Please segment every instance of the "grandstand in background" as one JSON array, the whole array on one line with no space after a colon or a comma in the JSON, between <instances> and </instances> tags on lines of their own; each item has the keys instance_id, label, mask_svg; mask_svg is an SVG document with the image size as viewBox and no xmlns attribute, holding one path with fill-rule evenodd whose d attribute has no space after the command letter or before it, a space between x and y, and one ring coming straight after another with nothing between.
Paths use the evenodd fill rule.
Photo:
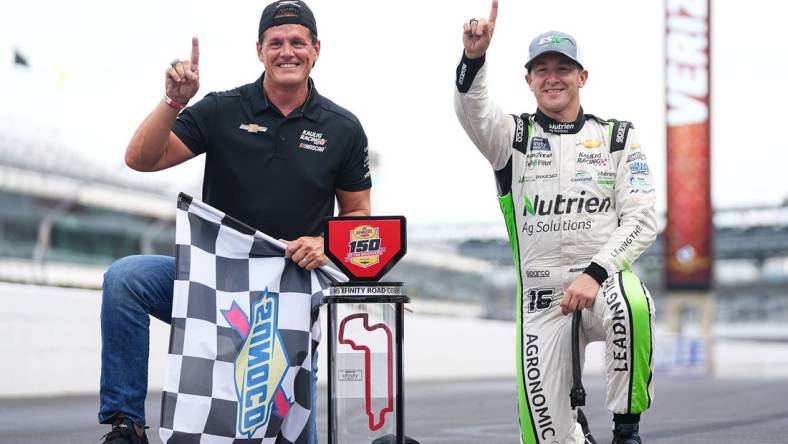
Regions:
<instances>
[{"instance_id":1,"label":"grandstand in background","mask_svg":"<svg viewBox=\"0 0 788 444\"><path fill-rule=\"evenodd\" d=\"M131 254L171 254L174 250L174 209L177 190L132 176L122 169L112 174L75 154L42 139L18 138L0 131L0 281L67 287L100 288L103 271L114 259ZM457 314L503 319L513 318L515 283L510 249L502 222L409 227L409 253L386 279L404 281L409 295L427 303L419 305L441 311L450 305ZM717 318L724 321L759 320L788 321L788 205L787 201L783 206L716 210L714 217L715 236L715 291L718 301ZM665 293L663 278L663 245L660 237L635 265L636 270L651 289L659 311L661 296Z\"/></svg>"},{"instance_id":2,"label":"grandstand in background","mask_svg":"<svg viewBox=\"0 0 788 444\"><path fill-rule=\"evenodd\" d=\"M114 259L131 254L147 253L172 254L174 235L174 213L175 191L158 184L133 179L120 172L113 174L72 153L43 139L20 138L0 131L0 281L71 287L100 288L103 271Z\"/></svg>"}]
</instances>

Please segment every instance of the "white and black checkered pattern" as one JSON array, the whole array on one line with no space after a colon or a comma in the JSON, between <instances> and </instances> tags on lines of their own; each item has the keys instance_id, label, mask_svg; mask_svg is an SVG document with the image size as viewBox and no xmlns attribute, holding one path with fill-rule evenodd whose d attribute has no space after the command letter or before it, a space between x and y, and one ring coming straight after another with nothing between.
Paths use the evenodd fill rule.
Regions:
<instances>
[{"instance_id":1,"label":"white and black checkered pattern","mask_svg":"<svg viewBox=\"0 0 788 444\"><path fill-rule=\"evenodd\" d=\"M177 252L168 368L162 401L160 438L166 444L306 444L312 397L310 380L312 356L320 339L319 308L324 291L332 280L346 280L344 276L332 269L325 268L312 272L303 269L284 257L284 244L184 194L178 198L176 238ZM289 362L280 385L290 407L282 418L274 412L265 427L258 428L250 437L238 431L238 398L235 379L235 360L246 340L228 322L223 313L235 303L246 315L266 291L278 299L277 329Z\"/></svg>"}]
</instances>

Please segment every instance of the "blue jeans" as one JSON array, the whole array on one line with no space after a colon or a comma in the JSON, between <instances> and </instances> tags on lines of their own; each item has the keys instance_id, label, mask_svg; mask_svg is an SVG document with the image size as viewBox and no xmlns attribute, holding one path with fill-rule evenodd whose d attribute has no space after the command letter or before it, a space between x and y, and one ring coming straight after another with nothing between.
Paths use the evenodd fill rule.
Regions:
<instances>
[{"instance_id":1,"label":"blue jeans","mask_svg":"<svg viewBox=\"0 0 788 444\"><path fill-rule=\"evenodd\" d=\"M147 393L150 315L169 324L171 317L175 271L175 261L173 257L145 255L125 257L112 264L104 275L101 312L101 334L102 338L99 422L103 424L111 423L115 415L121 413L140 426L145 425L145 398ZM317 444L317 425L316 421L317 399L317 353L314 353L312 365L312 412L309 423L311 444Z\"/></svg>"}]
</instances>

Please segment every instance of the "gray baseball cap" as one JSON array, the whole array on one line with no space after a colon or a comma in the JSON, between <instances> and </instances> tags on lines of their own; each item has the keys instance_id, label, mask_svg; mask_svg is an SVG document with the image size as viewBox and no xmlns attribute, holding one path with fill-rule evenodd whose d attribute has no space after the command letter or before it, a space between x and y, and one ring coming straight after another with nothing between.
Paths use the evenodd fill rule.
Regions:
<instances>
[{"instance_id":1,"label":"gray baseball cap","mask_svg":"<svg viewBox=\"0 0 788 444\"><path fill-rule=\"evenodd\" d=\"M528 60L525 65L526 69L530 69L535 59L544 54L549 53L556 53L561 54L571 59L583 67L583 61L581 53L574 38L568 34L558 31L548 31L538 36L531 41L529 48Z\"/></svg>"}]
</instances>

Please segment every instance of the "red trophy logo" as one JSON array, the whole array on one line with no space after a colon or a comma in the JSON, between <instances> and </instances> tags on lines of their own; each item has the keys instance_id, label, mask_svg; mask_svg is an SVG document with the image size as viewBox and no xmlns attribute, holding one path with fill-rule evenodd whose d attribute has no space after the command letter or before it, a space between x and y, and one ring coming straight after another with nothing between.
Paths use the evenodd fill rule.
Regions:
<instances>
[{"instance_id":1,"label":"red trophy logo","mask_svg":"<svg viewBox=\"0 0 788 444\"><path fill-rule=\"evenodd\" d=\"M406 222L404 216L376 216L372 217L340 217L328 219L325 234L327 247L326 254L352 281L377 281L397 263L406 254Z\"/></svg>"},{"instance_id":2,"label":"red trophy logo","mask_svg":"<svg viewBox=\"0 0 788 444\"><path fill-rule=\"evenodd\" d=\"M351 263L363 268L367 268L379 263L381 254L386 250L381 248L380 228L369 225L359 225L351 230L350 234L349 253L347 258Z\"/></svg>"}]
</instances>

